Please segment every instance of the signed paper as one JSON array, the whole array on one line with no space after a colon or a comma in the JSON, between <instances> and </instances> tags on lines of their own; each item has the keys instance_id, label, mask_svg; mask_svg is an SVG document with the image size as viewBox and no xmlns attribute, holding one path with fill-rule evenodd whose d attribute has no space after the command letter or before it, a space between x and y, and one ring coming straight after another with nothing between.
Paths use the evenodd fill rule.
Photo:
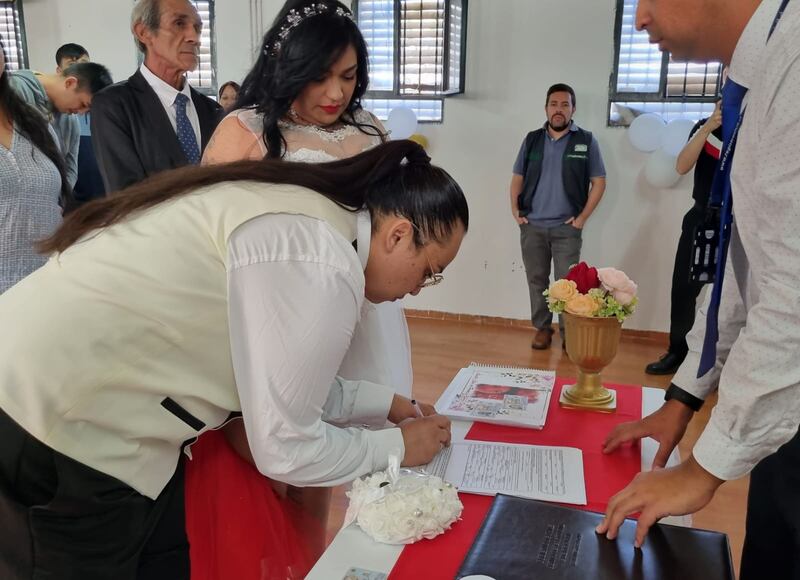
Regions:
<instances>
[{"instance_id":1,"label":"signed paper","mask_svg":"<svg viewBox=\"0 0 800 580\"><path fill-rule=\"evenodd\" d=\"M500 493L541 500L582 505L586 505L586 497L582 453L580 449L565 447L552 447L472 441L456 442L444 449L424 469L428 472L439 476L456 486L462 492L489 495Z\"/></svg>"}]
</instances>

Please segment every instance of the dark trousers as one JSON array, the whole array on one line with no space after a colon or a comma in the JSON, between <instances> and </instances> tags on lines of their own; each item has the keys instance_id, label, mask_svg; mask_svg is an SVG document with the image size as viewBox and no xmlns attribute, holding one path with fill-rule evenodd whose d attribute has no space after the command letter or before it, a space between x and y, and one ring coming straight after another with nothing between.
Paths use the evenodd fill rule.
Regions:
<instances>
[{"instance_id":1,"label":"dark trousers","mask_svg":"<svg viewBox=\"0 0 800 580\"><path fill-rule=\"evenodd\" d=\"M0 410L0 575L5 580L189 580L189 552L185 529L183 463L181 459L172 479L155 501L140 494L121 481L95 470L54 451L30 435Z\"/></svg>"},{"instance_id":2,"label":"dark trousers","mask_svg":"<svg viewBox=\"0 0 800 580\"><path fill-rule=\"evenodd\" d=\"M746 534L741 561L740 580L800 580L800 432L774 454L762 460L751 473L746 522Z\"/></svg>"},{"instance_id":3,"label":"dark trousers","mask_svg":"<svg viewBox=\"0 0 800 580\"><path fill-rule=\"evenodd\" d=\"M543 292L549 287L552 260L554 279L565 277L571 266L579 262L582 243L582 231L570 225L566 224L550 228L543 228L530 224L521 224L520 229L522 255L527 277L530 297L532 325L537 329L550 328L553 314L549 312ZM559 321L561 328L563 335L563 322Z\"/></svg>"},{"instance_id":4,"label":"dark trousers","mask_svg":"<svg viewBox=\"0 0 800 580\"><path fill-rule=\"evenodd\" d=\"M669 352L684 357L688 351L686 336L694 324L697 298L702 290L703 285L690 280L690 267L692 256L693 237L695 228L702 223L705 213L705 209L696 203L686 214L683 219L681 234L678 244L673 272L671 294L671 311Z\"/></svg>"},{"instance_id":5,"label":"dark trousers","mask_svg":"<svg viewBox=\"0 0 800 580\"><path fill-rule=\"evenodd\" d=\"M90 136L81 136L78 157L78 177L73 192L74 202L79 205L105 196L105 189L96 159L91 138Z\"/></svg>"}]
</instances>

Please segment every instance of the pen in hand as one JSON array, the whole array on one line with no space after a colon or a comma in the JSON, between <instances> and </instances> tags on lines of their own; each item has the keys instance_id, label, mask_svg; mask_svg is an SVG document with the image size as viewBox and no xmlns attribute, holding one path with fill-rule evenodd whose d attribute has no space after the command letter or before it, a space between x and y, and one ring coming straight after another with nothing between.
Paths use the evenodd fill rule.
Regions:
<instances>
[{"instance_id":1,"label":"pen in hand","mask_svg":"<svg viewBox=\"0 0 800 580\"><path fill-rule=\"evenodd\" d=\"M412 399L411 402L414 407L416 413L416 417L419 418L423 417L423 413L422 413L421 409L415 399Z\"/></svg>"}]
</instances>

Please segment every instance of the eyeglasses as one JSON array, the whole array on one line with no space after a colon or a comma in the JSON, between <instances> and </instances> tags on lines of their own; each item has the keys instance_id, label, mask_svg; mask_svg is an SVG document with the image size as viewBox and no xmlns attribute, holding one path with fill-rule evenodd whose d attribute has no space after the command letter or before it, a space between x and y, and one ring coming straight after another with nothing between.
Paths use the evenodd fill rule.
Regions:
<instances>
[{"instance_id":1,"label":"eyeglasses","mask_svg":"<svg viewBox=\"0 0 800 580\"><path fill-rule=\"evenodd\" d=\"M429 271L430 273L426 275L422 282L420 286L422 288L429 287L437 285L443 281L443 274L435 272L433 268L432 263L427 252L424 245L421 248L429 264Z\"/></svg>"},{"instance_id":2,"label":"eyeglasses","mask_svg":"<svg viewBox=\"0 0 800 580\"><path fill-rule=\"evenodd\" d=\"M425 276L422 283L420 285L420 289L437 285L443 281L443 274L435 272L428 253L425 247L426 242L425 241L421 231L417 225L411 222L413 227L415 228L420 235L422 245L420 246L425 256L429 266L429 271L430 273Z\"/></svg>"}]
</instances>

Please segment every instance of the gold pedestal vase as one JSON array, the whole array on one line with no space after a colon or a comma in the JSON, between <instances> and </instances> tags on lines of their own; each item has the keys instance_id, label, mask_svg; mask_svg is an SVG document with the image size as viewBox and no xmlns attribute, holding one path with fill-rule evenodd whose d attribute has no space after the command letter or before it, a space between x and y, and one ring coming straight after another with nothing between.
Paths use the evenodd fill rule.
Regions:
<instances>
[{"instance_id":1,"label":"gold pedestal vase","mask_svg":"<svg viewBox=\"0 0 800 580\"><path fill-rule=\"evenodd\" d=\"M604 318L581 316L565 312L560 315L564 317L567 353L570 359L578 368L578 378L576 384L563 386L559 403L564 407L603 412L614 412L616 408L616 392L602 386L600 372L613 360L616 355L621 334L621 324L616 317Z\"/></svg>"}]
</instances>

